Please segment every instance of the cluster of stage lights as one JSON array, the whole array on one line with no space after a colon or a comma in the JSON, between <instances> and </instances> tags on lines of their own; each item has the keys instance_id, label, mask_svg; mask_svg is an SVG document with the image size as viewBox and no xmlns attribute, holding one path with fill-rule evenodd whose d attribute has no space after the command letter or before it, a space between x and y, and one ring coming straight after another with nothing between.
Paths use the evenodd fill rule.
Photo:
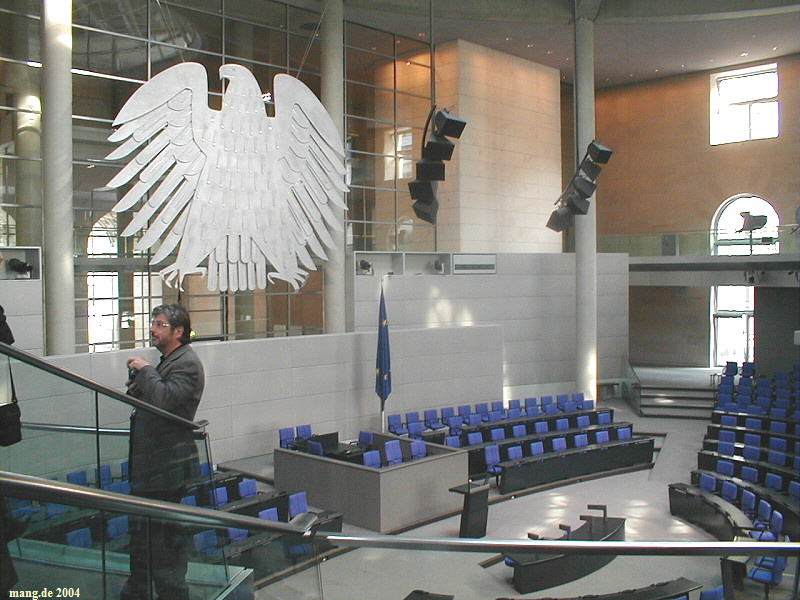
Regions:
<instances>
[{"instance_id":1,"label":"cluster of stage lights","mask_svg":"<svg viewBox=\"0 0 800 600\"><path fill-rule=\"evenodd\" d=\"M435 105L429 114L423 134L424 146L422 152L422 159L416 163L416 179L408 184L411 197L415 201L412 207L417 217L435 225L439 204L436 196L438 181L445 180L445 166L444 161L449 161L452 157L455 145L449 138L459 139L467 123L453 115L446 108L437 112ZM428 130L432 120L435 128L428 137Z\"/></svg>"},{"instance_id":2,"label":"cluster of stage lights","mask_svg":"<svg viewBox=\"0 0 800 600\"><path fill-rule=\"evenodd\" d=\"M590 205L589 199L595 191L597 186L595 182L603 168L599 165L606 164L614 152L595 141L591 141L585 155L569 184L556 201L558 207L551 215L546 226L553 231L560 232L567 230L574 224L574 215L587 215Z\"/></svg>"}]
</instances>

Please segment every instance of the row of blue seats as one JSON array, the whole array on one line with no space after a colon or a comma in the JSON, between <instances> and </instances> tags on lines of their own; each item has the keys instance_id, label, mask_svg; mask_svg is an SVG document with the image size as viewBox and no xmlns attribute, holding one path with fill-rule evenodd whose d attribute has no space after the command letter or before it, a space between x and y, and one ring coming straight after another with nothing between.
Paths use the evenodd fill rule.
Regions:
<instances>
[{"instance_id":1,"label":"row of blue seats","mask_svg":"<svg viewBox=\"0 0 800 600\"><path fill-rule=\"evenodd\" d=\"M567 437L556 437L546 440L547 444L543 441L534 441L529 444L511 445L506 448L507 458L501 458L500 447L497 443L484 447L484 456L488 473L498 476L502 469L498 464L506 460L510 461L521 460L526 457L533 457L545 454L562 452L570 448L585 448L594 444L602 444L610 442L609 430L599 430L591 432L595 441L590 442L589 433L582 433L573 437L571 446ZM617 440L629 440L632 436L631 427L617 429Z\"/></svg>"},{"instance_id":2,"label":"row of blue seats","mask_svg":"<svg viewBox=\"0 0 800 600\"><path fill-rule=\"evenodd\" d=\"M503 420L510 420L530 416L558 414L560 412L574 412L580 410L592 410L595 402L584 399L583 393L575 393L571 395L565 394L555 396L543 396L539 399L526 397L524 409L519 399L511 399L507 408L499 401L476 403L474 409L469 405L450 406L439 409L425 409L421 419L418 411L405 412L405 422L400 414L392 414L387 416L387 424L389 431L397 435L418 434L426 430L435 431L448 427L452 428L457 424L472 426L487 422L497 422Z\"/></svg>"},{"instance_id":3,"label":"row of blue seats","mask_svg":"<svg viewBox=\"0 0 800 600\"><path fill-rule=\"evenodd\" d=\"M379 468L401 464L405 461L399 440L388 440L383 447L383 457L379 450L367 450L363 455L363 465L374 468ZM427 456L427 446L425 442L420 440L416 440L410 443L409 450L409 460L418 460Z\"/></svg>"},{"instance_id":4,"label":"row of blue seats","mask_svg":"<svg viewBox=\"0 0 800 600\"><path fill-rule=\"evenodd\" d=\"M309 439L312 435L312 428L310 424L305 424L294 427L285 427L279 429L279 443L280 447L287 449L293 448L295 443L299 441L303 441Z\"/></svg>"},{"instance_id":5,"label":"row of blue seats","mask_svg":"<svg viewBox=\"0 0 800 600\"><path fill-rule=\"evenodd\" d=\"M736 414L723 414L720 418L720 424L724 426L731 427L742 426L754 433L767 431L772 433L781 434L800 435L800 422L792 422L778 418L769 418L765 419L757 416L745 417L744 422L739 419Z\"/></svg>"},{"instance_id":6,"label":"row of blue seats","mask_svg":"<svg viewBox=\"0 0 800 600\"><path fill-rule=\"evenodd\" d=\"M790 452L796 455L800 455L800 441L795 441L790 450L790 443L785 437L769 436L771 435L762 436L762 434L754 432L745 432L743 438L744 444L770 450L777 450L785 453ZM736 432L728 429L719 429L718 438L720 442L736 443ZM763 444L766 440L766 446Z\"/></svg>"},{"instance_id":7,"label":"row of blue seats","mask_svg":"<svg viewBox=\"0 0 800 600\"><path fill-rule=\"evenodd\" d=\"M719 394L716 399L715 406L716 409L728 412L744 412L755 415L768 416L775 418L786 418L796 420L800 420L800 412L797 402L787 400L786 402L775 401L764 397L756 397L755 399L748 397L735 397L725 394Z\"/></svg>"},{"instance_id":8,"label":"row of blue seats","mask_svg":"<svg viewBox=\"0 0 800 600\"><path fill-rule=\"evenodd\" d=\"M481 431L467 432L467 445L481 444L487 441L502 441L507 439L505 428L497 428L489 429L489 440L485 440ZM550 423L546 420L534 422L534 434L544 434L550 432ZM527 428L524 424L512 425L511 438L523 437L529 434ZM565 431L571 429L568 418L555 419L555 427L552 431ZM461 445L461 435L452 433L445 437L445 445L453 446L457 443ZM576 428L585 428L590 426L590 420L588 415L579 415L576 420ZM598 425L607 425L611 423L611 413L598 413Z\"/></svg>"}]
</instances>

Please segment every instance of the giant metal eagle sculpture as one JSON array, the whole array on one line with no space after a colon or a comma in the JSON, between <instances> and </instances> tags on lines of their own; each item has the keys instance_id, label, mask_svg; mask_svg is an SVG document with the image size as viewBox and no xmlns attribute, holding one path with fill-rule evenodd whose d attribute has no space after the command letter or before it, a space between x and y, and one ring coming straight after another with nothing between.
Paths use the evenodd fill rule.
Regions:
<instances>
[{"instance_id":1,"label":"giant metal eagle sculpture","mask_svg":"<svg viewBox=\"0 0 800 600\"><path fill-rule=\"evenodd\" d=\"M296 290L315 266L309 249L324 261L327 257L323 246L334 247L330 230L343 230L331 206L345 209L341 194L348 189L344 182L343 149L340 136L325 109L313 93L298 79L281 73L274 78L275 117L268 117L259 85L250 71L236 63L221 66L219 76L228 82L219 111L209 108L205 67L197 63L181 63L162 72L138 89L121 109L113 125L118 128L108 139L123 143L106 158L120 159L145 146L107 185L114 189L137 179L113 209L117 213L132 209L149 194L121 235L129 236L146 229L136 246L137 250L149 249L162 240L150 263L159 264L179 245L175 262L159 272L166 283L180 286L185 275L206 271L200 265L208 257L208 290L264 289L273 278L287 281Z\"/></svg>"}]
</instances>

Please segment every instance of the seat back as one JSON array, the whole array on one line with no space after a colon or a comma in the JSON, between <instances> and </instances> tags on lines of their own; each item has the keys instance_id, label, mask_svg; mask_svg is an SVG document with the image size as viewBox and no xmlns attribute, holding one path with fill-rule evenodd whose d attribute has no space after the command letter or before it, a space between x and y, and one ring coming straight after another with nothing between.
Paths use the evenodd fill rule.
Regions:
<instances>
[{"instance_id":1,"label":"seat back","mask_svg":"<svg viewBox=\"0 0 800 600\"><path fill-rule=\"evenodd\" d=\"M581 428L585 428L589 426L590 424L590 420L588 415L579 415L576 420L577 427Z\"/></svg>"},{"instance_id":2,"label":"seat back","mask_svg":"<svg viewBox=\"0 0 800 600\"><path fill-rule=\"evenodd\" d=\"M363 455L363 464L366 466L376 468L380 468L381 464L381 459L379 450L368 450Z\"/></svg>"},{"instance_id":3,"label":"seat back","mask_svg":"<svg viewBox=\"0 0 800 600\"><path fill-rule=\"evenodd\" d=\"M285 448L291 448L294 440L294 429L291 427L279 428L279 441L280 447Z\"/></svg>"},{"instance_id":4,"label":"seat back","mask_svg":"<svg viewBox=\"0 0 800 600\"><path fill-rule=\"evenodd\" d=\"M574 439L574 445L576 448L580 447L584 447L588 445L588 434L577 434Z\"/></svg>"},{"instance_id":5,"label":"seat back","mask_svg":"<svg viewBox=\"0 0 800 600\"><path fill-rule=\"evenodd\" d=\"M129 529L129 520L128 515L122 515L108 520L106 527L107 527L107 535L109 539L117 539L122 537L128 533Z\"/></svg>"},{"instance_id":6,"label":"seat back","mask_svg":"<svg viewBox=\"0 0 800 600\"><path fill-rule=\"evenodd\" d=\"M489 467L498 464L500 461L500 457L499 446L495 444L488 446L484 449L484 454L485 460L487 467Z\"/></svg>"},{"instance_id":7,"label":"seat back","mask_svg":"<svg viewBox=\"0 0 800 600\"><path fill-rule=\"evenodd\" d=\"M535 433L547 433L549 429L548 421L543 420L535 422L534 427Z\"/></svg>"},{"instance_id":8,"label":"seat back","mask_svg":"<svg viewBox=\"0 0 800 600\"><path fill-rule=\"evenodd\" d=\"M229 541L234 542L243 540L248 537L248 531L245 529L229 527L227 529L227 533Z\"/></svg>"},{"instance_id":9,"label":"seat back","mask_svg":"<svg viewBox=\"0 0 800 600\"><path fill-rule=\"evenodd\" d=\"M741 470L741 478L746 481L757 483L759 478L757 469L749 466L744 466Z\"/></svg>"},{"instance_id":10,"label":"seat back","mask_svg":"<svg viewBox=\"0 0 800 600\"><path fill-rule=\"evenodd\" d=\"M410 411L405 413L406 419L406 424L407 426L411 424L412 423L419 422L419 415L417 411Z\"/></svg>"},{"instance_id":11,"label":"seat back","mask_svg":"<svg viewBox=\"0 0 800 600\"><path fill-rule=\"evenodd\" d=\"M442 407L440 413L442 422L447 423L451 417L456 416L454 407Z\"/></svg>"},{"instance_id":12,"label":"seat back","mask_svg":"<svg viewBox=\"0 0 800 600\"><path fill-rule=\"evenodd\" d=\"M411 459L414 460L420 459L427 456L427 446L424 441L420 440L415 441L410 444Z\"/></svg>"},{"instance_id":13,"label":"seat back","mask_svg":"<svg viewBox=\"0 0 800 600\"><path fill-rule=\"evenodd\" d=\"M87 527L85 528L81 528L77 530L68 532L66 534L66 542L69 546L89 548L92 546L91 530Z\"/></svg>"},{"instance_id":14,"label":"seat back","mask_svg":"<svg viewBox=\"0 0 800 600\"><path fill-rule=\"evenodd\" d=\"M509 399L509 404L508 408L509 410L516 409L520 409L520 411L522 407L521 405L521 401L518 399L511 399L510 401Z\"/></svg>"},{"instance_id":15,"label":"seat back","mask_svg":"<svg viewBox=\"0 0 800 600\"><path fill-rule=\"evenodd\" d=\"M629 427L625 427L617 429L617 440L627 440L631 439L632 435L631 428Z\"/></svg>"},{"instance_id":16,"label":"seat back","mask_svg":"<svg viewBox=\"0 0 800 600\"><path fill-rule=\"evenodd\" d=\"M566 438L562 437L557 438L553 438L552 443L553 451L557 452L565 450L567 446L566 442Z\"/></svg>"},{"instance_id":17,"label":"seat back","mask_svg":"<svg viewBox=\"0 0 800 600\"><path fill-rule=\"evenodd\" d=\"M265 520L275 521L279 520L277 507L271 507L262 510L257 513L258 518Z\"/></svg>"},{"instance_id":18,"label":"seat back","mask_svg":"<svg viewBox=\"0 0 800 600\"><path fill-rule=\"evenodd\" d=\"M425 431L425 426L422 422L418 421L414 421L409 423L408 424L408 431L409 437L418 439L422 437L422 433Z\"/></svg>"},{"instance_id":19,"label":"seat back","mask_svg":"<svg viewBox=\"0 0 800 600\"><path fill-rule=\"evenodd\" d=\"M744 444L757 447L761 447L761 436L757 434L751 433L745 433L743 438Z\"/></svg>"},{"instance_id":20,"label":"seat back","mask_svg":"<svg viewBox=\"0 0 800 600\"><path fill-rule=\"evenodd\" d=\"M595 442L599 444L600 443L604 443L609 442L609 432L606 430L601 430L596 432L595 437Z\"/></svg>"},{"instance_id":21,"label":"seat back","mask_svg":"<svg viewBox=\"0 0 800 600\"><path fill-rule=\"evenodd\" d=\"M502 411L494 410L488 412L488 422L496 423L502 420Z\"/></svg>"},{"instance_id":22,"label":"seat back","mask_svg":"<svg viewBox=\"0 0 800 600\"><path fill-rule=\"evenodd\" d=\"M306 491L301 491L289 495L288 500L288 515L290 520L296 516L308 512L307 495Z\"/></svg>"},{"instance_id":23,"label":"seat back","mask_svg":"<svg viewBox=\"0 0 800 600\"><path fill-rule=\"evenodd\" d=\"M717 448L718 453L724 455L733 456L735 452L735 448L734 443L730 442L719 441Z\"/></svg>"},{"instance_id":24,"label":"seat back","mask_svg":"<svg viewBox=\"0 0 800 600\"><path fill-rule=\"evenodd\" d=\"M765 476L764 482L764 486L772 490L780 492L783 487L783 479L780 475L771 472L767 472Z\"/></svg>"},{"instance_id":25,"label":"seat back","mask_svg":"<svg viewBox=\"0 0 800 600\"><path fill-rule=\"evenodd\" d=\"M409 432L405 427L403 427L401 415L397 414L390 414L387 418L388 430L396 435L401 435Z\"/></svg>"},{"instance_id":26,"label":"seat back","mask_svg":"<svg viewBox=\"0 0 800 600\"><path fill-rule=\"evenodd\" d=\"M557 431L561 431L569 429L569 420L565 418L561 418L563 419L557 419L556 422L556 429Z\"/></svg>"},{"instance_id":27,"label":"seat back","mask_svg":"<svg viewBox=\"0 0 800 600\"><path fill-rule=\"evenodd\" d=\"M735 443L736 439L736 435L734 431L724 429L720 429L718 439L725 442Z\"/></svg>"},{"instance_id":28,"label":"seat back","mask_svg":"<svg viewBox=\"0 0 800 600\"><path fill-rule=\"evenodd\" d=\"M67 474L66 478L67 482L76 485L88 485L87 471L75 471Z\"/></svg>"},{"instance_id":29,"label":"seat back","mask_svg":"<svg viewBox=\"0 0 800 600\"><path fill-rule=\"evenodd\" d=\"M610 424L612 421L612 416L610 412L602 412L597 414L597 420L598 424Z\"/></svg>"},{"instance_id":30,"label":"seat back","mask_svg":"<svg viewBox=\"0 0 800 600\"><path fill-rule=\"evenodd\" d=\"M507 451L509 460L521 460L523 456L522 446L510 446Z\"/></svg>"},{"instance_id":31,"label":"seat back","mask_svg":"<svg viewBox=\"0 0 800 600\"><path fill-rule=\"evenodd\" d=\"M214 551L217 546L217 533L213 530L205 530L193 535L194 546L196 550L201 553L209 553Z\"/></svg>"},{"instance_id":32,"label":"seat back","mask_svg":"<svg viewBox=\"0 0 800 600\"><path fill-rule=\"evenodd\" d=\"M296 426L296 435L298 439L303 440L310 438L312 434L311 424L305 424L303 425Z\"/></svg>"},{"instance_id":33,"label":"seat back","mask_svg":"<svg viewBox=\"0 0 800 600\"><path fill-rule=\"evenodd\" d=\"M543 441L536 441L531 443L529 448L531 456L539 455L544 453Z\"/></svg>"},{"instance_id":34,"label":"seat back","mask_svg":"<svg viewBox=\"0 0 800 600\"><path fill-rule=\"evenodd\" d=\"M525 399L525 411L527 415L535 415L540 414L538 402L536 397L531 397Z\"/></svg>"},{"instance_id":35,"label":"seat back","mask_svg":"<svg viewBox=\"0 0 800 600\"><path fill-rule=\"evenodd\" d=\"M224 505L228 503L228 494L225 486L215 488L213 495L216 506L220 506Z\"/></svg>"},{"instance_id":36,"label":"seat back","mask_svg":"<svg viewBox=\"0 0 800 600\"><path fill-rule=\"evenodd\" d=\"M717 483L717 479L713 476L707 473L701 473L699 483L699 488L713 493L716 491Z\"/></svg>"},{"instance_id":37,"label":"seat back","mask_svg":"<svg viewBox=\"0 0 800 600\"><path fill-rule=\"evenodd\" d=\"M527 435L527 430L524 424L517 424L512 427L512 437L521 437Z\"/></svg>"},{"instance_id":38,"label":"seat back","mask_svg":"<svg viewBox=\"0 0 800 600\"><path fill-rule=\"evenodd\" d=\"M729 476L733 476L734 466L732 462L724 460L716 460L716 472L725 475Z\"/></svg>"},{"instance_id":39,"label":"seat back","mask_svg":"<svg viewBox=\"0 0 800 600\"><path fill-rule=\"evenodd\" d=\"M490 429L490 441L501 441L505 439L505 431L501 428Z\"/></svg>"},{"instance_id":40,"label":"seat back","mask_svg":"<svg viewBox=\"0 0 800 600\"><path fill-rule=\"evenodd\" d=\"M308 440L308 449L311 454L318 456L323 456L323 447L321 443L317 441L313 440Z\"/></svg>"},{"instance_id":41,"label":"seat back","mask_svg":"<svg viewBox=\"0 0 800 600\"><path fill-rule=\"evenodd\" d=\"M492 401L491 406L491 411L498 411L502 413L504 410L503 402L501 401Z\"/></svg>"},{"instance_id":42,"label":"seat back","mask_svg":"<svg viewBox=\"0 0 800 600\"><path fill-rule=\"evenodd\" d=\"M370 447L373 441L373 432L365 430L360 430L357 443L359 448L366 448Z\"/></svg>"},{"instance_id":43,"label":"seat back","mask_svg":"<svg viewBox=\"0 0 800 600\"><path fill-rule=\"evenodd\" d=\"M384 450L386 458L386 462L387 466L396 465L402 463L402 454L399 440L389 440L384 445Z\"/></svg>"},{"instance_id":44,"label":"seat back","mask_svg":"<svg viewBox=\"0 0 800 600\"><path fill-rule=\"evenodd\" d=\"M753 460L757 461L760 460L761 454L760 447L756 447L748 445L744 445L742 455L746 460Z\"/></svg>"},{"instance_id":45,"label":"seat back","mask_svg":"<svg viewBox=\"0 0 800 600\"><path fill-rule=\"evenodd\" d=\"M469 432L467 436L468 445L474 445L483 443L482 433L478 432Z\"/></svg>"},{"instance_id":46,"label":"seat back","mask_svg":"<svg viewBox=\"0 0 800 600\"><path fill-rule=\"evenodd\" d=\"M739 490L738 486L734 483L726 480L722 482L721 493L722 498L731 503L735 503L737 499Z\"/></svg>"},{"instance_id":47,"label":"seat back","mask_svg":"<svg viewBox=\"0 0 800 600\"><path fill-rule=\"evenodd\" d=\"M243 498L255 497L257 494L257 487L255 479L249 478L244 479L238 483L238 488L240 497Z\"/></svg>"},{"instance_id":48,"label":"seat back","mask_svg":"<svg viewBox=\"0 0 800 600\"><path fill-rule=\"evenodd\" d=\"M451 436L446 436L444 440L444 444L449 447L453 447L456 448L460 447L460 440L459 436L455 435L449 435Z\"/></svg>"}]
</instances>

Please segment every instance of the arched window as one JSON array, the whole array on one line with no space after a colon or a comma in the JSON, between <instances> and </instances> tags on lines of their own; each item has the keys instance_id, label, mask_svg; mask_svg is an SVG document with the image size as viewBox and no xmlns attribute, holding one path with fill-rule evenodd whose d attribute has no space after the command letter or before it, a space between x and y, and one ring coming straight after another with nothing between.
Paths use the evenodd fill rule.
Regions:
<instances>
[{"instance_id":1,"label":"arched window","mask_svg":"<svg viewBox=\"0 0 800 600\"><path fill-rule=\"evenodd\" d=\"M711 226L711 254L716 255L774 254L779 252L778 243L778 234L779 218L777 212L769 202L762 198L751 194L739 194L729 198L722 203L714 216Z\"/></svg>"}]
</instances>

